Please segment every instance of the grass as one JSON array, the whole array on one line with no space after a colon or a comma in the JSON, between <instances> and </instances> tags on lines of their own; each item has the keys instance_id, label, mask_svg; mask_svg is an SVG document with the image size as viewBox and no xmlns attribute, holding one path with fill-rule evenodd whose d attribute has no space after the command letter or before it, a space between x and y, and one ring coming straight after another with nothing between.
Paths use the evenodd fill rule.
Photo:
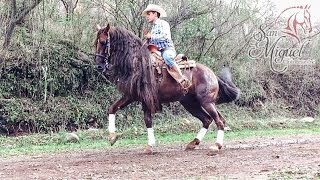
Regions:
<instances>
[{"instance_id":1,"label":"grass","mask_svg":"<svg viewBox=\"0 0 320 180\"><path fill-rule=\"evenodd\" d=\"M310 179L319 180L320 178L320 167L314 166L310 166L312 167L294 167L282 169L277 171L273 172L269 178L269 179L274 180L280 180L278 179L286 180L297 179L306 180Z\"/></svg>"},{"instance_id":2,"label":"grass","mask_svg":"<svg viewBox=\"0 0 320 180\"><path fill-rule=\"evenodd\" d=\"M86 150L103 150L110 149L111 147L107 139L107 134L105 130L99 130L95 131L78 131L77 134L81 141L74 143L66 142L65 138L68 133L64 132L53 134L34 134L25 136L13 137L8 137L0 136L0 156L5 157L20 155L29 155L47 153L76 152ZM291 135L305 134L320 135L320 128L314 127L307 127L309 128L297 129L271 129L251 130L231 131L225 132L225 139L230 140L243 139L255 137L275 137ZM167 133L155 133L158 146L174 144L186 144L195 138L196 134L194 133L183 133L179 134ZM131 137L125 136L125 138L120 137L116 144L111 148L142 147L147 143L147 137L145 133L136 137ZM216 134L215 132L209 131L204 140L206 142L212 142L215 138Z\"/></svg>"}]
</instances>

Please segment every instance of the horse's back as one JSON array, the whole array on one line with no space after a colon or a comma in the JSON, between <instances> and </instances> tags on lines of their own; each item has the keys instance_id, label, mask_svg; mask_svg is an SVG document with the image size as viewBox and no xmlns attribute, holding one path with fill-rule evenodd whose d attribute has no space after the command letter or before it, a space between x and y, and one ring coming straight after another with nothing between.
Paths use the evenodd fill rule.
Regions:
<instances>
[{"instance_id":1,"label":"horse's back","mask_svg":"<svg viewBox=\"0 0 320 180\"><path fill-rule=\"evenodd\" d=\"M200 84L211 86L218 83L217 77L216 76L214 72L208 67L202 64L198 63L197 64L196 68L192 69L192 80L196 80L195 85L202 85Z\"/></svg>"}]
</instances>

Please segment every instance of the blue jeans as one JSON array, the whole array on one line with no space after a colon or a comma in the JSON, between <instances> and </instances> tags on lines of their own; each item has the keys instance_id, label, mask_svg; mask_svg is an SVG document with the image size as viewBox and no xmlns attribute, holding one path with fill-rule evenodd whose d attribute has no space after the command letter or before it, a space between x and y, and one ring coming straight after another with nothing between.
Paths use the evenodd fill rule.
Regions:
<instances>
[{"instance_id":1,"label":"blue jeans","mask_svg":"<svg viewBox=\"0 0 320 180\"><path fill-rule=\"evenodd\" d=\"M175 64L175 60L174 59L176 56L176 52L174 48L167 48L162 52L162 56L165 61L165 62L170 68Z\"/></svg>"}]
</instances>

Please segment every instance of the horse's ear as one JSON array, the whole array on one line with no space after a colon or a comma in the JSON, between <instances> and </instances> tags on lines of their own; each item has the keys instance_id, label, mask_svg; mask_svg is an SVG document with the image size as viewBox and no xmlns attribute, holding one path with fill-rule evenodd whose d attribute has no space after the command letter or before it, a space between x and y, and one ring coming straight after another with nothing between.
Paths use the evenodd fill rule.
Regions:
<instances>
[{"instance_id":1,"label":"horse's ear","mask_svg":"<svg viewBox=\"0 0 320 180\"><path fill-rule=\"evenodd\" d=\"M103 33L107 35L110 29L110 24L109 24L104 28Z\"/></svg>"},{"instance_id":2,"label":"horse's ear","mask_svg":"<svg viewBox=\"0 0 320 180\"><path fill-rule=\"evenodd\" d=\"M96 30L98 31L102 28L101 27L98 23L96 26Z\"/></svg>"},{"instance_id":3,"label":"horse's ear","mask_svg":"<svg viewBox=\"0 0 320 180\"><path fill-rule=\"evenodd\" d=\"M108 23L105 30L107 32L109 32L110 28L110 24Z\"/></svg>"}]
</instances>

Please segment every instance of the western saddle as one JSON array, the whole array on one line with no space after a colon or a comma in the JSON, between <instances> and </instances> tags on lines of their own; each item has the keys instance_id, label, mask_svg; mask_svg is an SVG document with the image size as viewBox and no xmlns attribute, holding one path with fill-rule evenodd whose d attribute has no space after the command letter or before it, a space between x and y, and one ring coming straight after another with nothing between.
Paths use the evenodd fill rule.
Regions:
<instances>
[{"instance_id":1,"label":"western saddle","mask_svg":"<svg viewBox=\"0 0 320 180\"><path fill-rule=\"evenodd\" d=\"M175 58L175 62L174 66L170 67L166 65L160 51L158 51L157 46L153 44L148 44L148 48L154 58L155 66L158 74L161 75L162 71L162 67L163 68L167 69L168 73L180 84L184 91L188 90L192 84L190 80L184 76L182 74L181 69L190 69L197 66L194 60L188 60L187 56L183 54L178 54Z\"/></svg>"}]
</instances>

